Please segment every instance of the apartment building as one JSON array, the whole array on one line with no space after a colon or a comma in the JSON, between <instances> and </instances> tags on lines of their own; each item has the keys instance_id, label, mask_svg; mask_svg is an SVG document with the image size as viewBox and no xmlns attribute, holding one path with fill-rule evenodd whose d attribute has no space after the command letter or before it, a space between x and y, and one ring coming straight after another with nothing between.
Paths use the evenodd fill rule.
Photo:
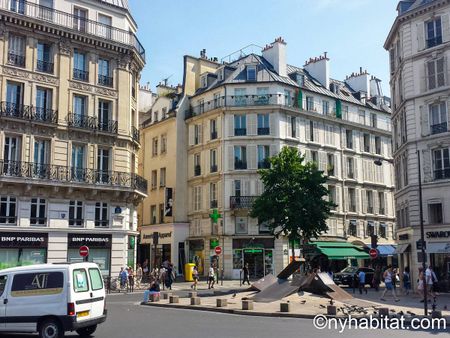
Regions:
<instances>
[{"instance_id":1,"label":"apartment building","mask_svg":"<svg viewBox=\"0 0 450 338\"><path fill-rule=\"evenodd\" d=\"M411 280L415 283L423 258L417 244L420 234L419 172L422 180L422 202L426 247L426 262L433 266L440 282L440 290L450 290L450 204L449 115L450 65L450 27L449 23L450 1L418 1L400 1L397 8L398 14L389 33L384 46L390 55L390 82L393 101L392 109L394 155L396 185L395 198L397 217L399 246L397 251L400 259L401 267L410 266L412 273Z\"/></svg>"},{"instance_id":2,"label":"apartment building","mask_svg":"<svg viewBox=\"0 0 450 338\"><path fill-rule=\"evenodd\" d=\"M36 1L9 0L0 2L0 84L0 267L49 262L81 261L78 250L82 244L90 247L89 260L97 263L105 276L117 275L121 266L134 265L137 235L137 205L147 194L147 182L137 174L137 154L140 144L137 126L138 80L145 61L145 51L136 36L137 26L125 1L101 0L74 1L68 0L44 0Z\"/></svg>"},{"instance_id":3,"label":"apartment building","mask_svg":"<svg viewBox=\"0 0 450 338\"><path fill-rule=\"evenodd\" d=\"M342 248L340 255L332 257L317 243L312 252L324 267L333 264L334 269L369 258L362 249L370 247L373 234L378 237L378 248L385 261L392 260L395 232L393 196L394 181L392 159L390 110L381 92L380 81L361 69L341 81L330 78L330 60L326 54L306 61L302 68L286 64L286 43L280 38L263 48L261 55L253 54L245 55L232 62L222 63L207 58L204 50L199 58L185 57L184 93L190 97L191 109L185 113L188 135L187 162L189 238L187 243L188 261L197 263L203 272L213 262L218 263L227 278L239 278L239 271L244 262L249 263L251 276L256 277L281 271L289 260L288 244L285 238L274 238L267 227L248 216L253 201L264 189L256 170L270 166L266 158L277 154L284 145L298 148L308 161L314 161L328 177L329 198L338 205L328 221L329 231L319 239ZM216 256L214 248L221 245L223 253ZM296 257L301 250L296 246Z\"/></svg>"}]
</instances>

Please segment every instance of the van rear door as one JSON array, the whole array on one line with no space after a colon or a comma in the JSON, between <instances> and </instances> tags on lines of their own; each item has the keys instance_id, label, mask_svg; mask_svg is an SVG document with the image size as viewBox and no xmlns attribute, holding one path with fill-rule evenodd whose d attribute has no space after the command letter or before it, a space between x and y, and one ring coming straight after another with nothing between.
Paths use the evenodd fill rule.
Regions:
<instances>
[{"instance_id":1,"label":"van rear door","mask_svg":"<svg viewBox=\"0 0 450 338\"><path fill-rule=\"evenodd\" d=\"M102 275L99 269L95 267L89 267L88 270L90 282L91 290L91 318L94 318L102 316L104 311L105 297L105 292L103 280Z\"/></svg>"},{"instance_id":2,"label":"van rear door","mask_svg":"<svg viewBox=\"0 0 450 338\"><path fill-rule=\"evenodd\" d=\"M75 310L75 314L77 318L77 322L80 322L91 319L91 302L88 272L85 268L75 268L72 272L72 279L71 302L74 303Z\"/></svg>"},{"instance_id":3,"label":"van rear door","mask_svg":"<svg viewBox=\"0 0 450 338\"><path fill-rule=\"evenodd\" d=\"M7 284L8 276L6 275L0 275L0 331L4 330L6 326L6 322L1 318L5 319L6 314L7 298Z\"/></svg>"}]
</instances>

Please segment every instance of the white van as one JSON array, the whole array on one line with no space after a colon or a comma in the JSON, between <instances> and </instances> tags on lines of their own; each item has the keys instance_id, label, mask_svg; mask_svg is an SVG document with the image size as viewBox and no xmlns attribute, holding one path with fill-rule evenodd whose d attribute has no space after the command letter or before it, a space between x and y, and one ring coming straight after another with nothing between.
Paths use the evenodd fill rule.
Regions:
<instances>
[{"instance_id":1,"label":"white van","mask_svg":"<svg viewBox=\"0 0 450 338\"><path fill-rule=\"evenodd\" d=\"M63 263L59 264L47 264L26 266L0 270L0 332L16 332L25 333L38 332L40 337L47 338L58 338L64 336L65 331L75 331L82 336L90 336L96 329L98 324L106 321L105 296L105 291L101 273L97 265L93 263Z\"/></svg>"}]
</instances>

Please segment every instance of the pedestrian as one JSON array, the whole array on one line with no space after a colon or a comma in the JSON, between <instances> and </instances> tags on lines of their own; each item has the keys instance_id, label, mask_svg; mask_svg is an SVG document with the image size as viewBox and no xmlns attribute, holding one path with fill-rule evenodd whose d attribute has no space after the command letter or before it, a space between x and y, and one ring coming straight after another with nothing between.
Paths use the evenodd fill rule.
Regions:
<instances>
[{"instance_id":1,"label":"pedestrian","mask_svg":"<svg viewBox=\"0 0 450 338\"><path fill-rule=\"evenodd\" d=\"M373 286L376 292L377 291L378 293L379 289L379 286L381 282L381 267L378 265L377 265L374 273L373 280Z\"/></svg>"},{"instance_id":2,"label":"pedestrian","mask_svg":"<svg viewBox=\"0 0 450 338\"><path fill-rule=\"evenodd\" d=\"M170 290L172 290L173 276L173 266L170 262L165 273L165 286Z\"/></svg>"},{"instance_id":3,"label":"pedestrian","mask_svg":"<svg viewBox=\"0 0 450 338\"><path fill-rule=\"evenodd\" d=\"M140 264L137 265L136 274L136 281L135 279L136 286L139 290L141 286L141 282L143 281L143 270Z\"/></svg>"},{"instance_id":4,"label":"pedestrian","mask_svg":"<svg viewBox=\"0 0 450 338\"><path fill-rule=\"evenodd\" d=\"M424 272L422 267L419 267L419 274L417 282L417 290L421 297L422 298L420 302L424 302Z\"/></svg>"},{"instance_id":5,"label":"pedestrian","mask_svg":"<svg viewBox=\"0 0 450 338\"><path fill-rule=\"evenodd\" d=\"M150 279L150 272L148 264L148 259L147 259L143 262L142 267L143 278L142 282L145 283L149 281Z\"/></svg>"},{"instance_id":6,"label":"pedestrian","mask_svg":"<svg viewBox=\"0 0 450 338\"><path fill-rule=\"evenodd\" d=\"M194 265L192 273L192 277L194 282L193 283L191 286L192 289L197 290L197 286L199 277L198 268L196 265Z\"/></svg>"},{"instance_id":7,"label":"pedestrian","mask_svg":"<svg viewBox=\"0 0 450 338\"><path fill-rule=\"evenodd\" d=\"M359 286L359 277L357 272L355 272L352 276L352 284L353 294L355 294L357 286L358 288Z\"/></svg>"},{"instance_id":8,"label":"pedestrian","mask_svg":"<svg viewBox=\"0 0 450 338\"><path fill-rule=\"evenodd\" d=\"M215 272L214 265L212 265L211 267L210 265L208 276L208 289L214 288L215 280Z\"/></svg>"},{"instance_id":9,"label":"pedestrian","mask_svg":"<svg viewBox=\"0 0 450 338\"><path fill-rule=\"evenodd\" d=\"M128 280L128 274L127 267L123 268L122 266L119 276L120 282L120 288L121 290L125 290L127 286ZM120 290L119 291L120 293Z\"/></svg>"},{"instance_id":10,"label":"pedestrian","mask_svg":"<svg viewBox=\"0 0 450 338\"><path fill-rule=\"evenodd\" d=\"M411 289L410 270L408 266L407 265L404 269L402 278L404 294L408 296Z\"/></svg>"},{"instance_id":11,"label":"pedestrian","mask_svg":"<svg viewBox=\"0 0 450 338\"><path fill-rule=\"evenodd\" d=\"M133 269L130 266L128 269L128 288L129 292L133 293L134 292L134 288L135 278Z\"/></svg>"},{"instance_id":12,"label":"pedestrian","mask_svg":"<svg viewBox=\"0 0 450 338\"><path fill-rule=\"evenodd\" d=\"M426 269L425 273L425 277L427 288L428 295L429 295L434 298L436 297L437 281L437 277L434 271L433 272L433 268L431 265Z\"/></svg>"},{"instance_id":13,"label":"pedestrian","mask_svg":"<svg viewBox=\"0 0 450 338\"><path fill-rule=\"evenodd\" d=\"M398 302L400 299L397 298L395 290L393 286L393 280L394 276L393 274L392 265L388 265L388 266L383 275L383 277L385 285L385 290L384 290L380 299L385 302L385 295L387 291L391 291L393 296L394 296L395 302Z\"/></svg>"},{"instance_id":14,"label":"pedestrian","mask_svg":"<svg viewBox=\"0 0 450 338\"><path fill-rule=\"evenodd\" d=\"M248 263L245 263L242 269L243 278L243 282L242 283L244 286L245 282L247 282L249 286L250 285L249 276L249 268Z\"/></svg>"},{"instance_id":15,"label":"pedestrian","mask_svg":"<svg viewBox=\"0 0 450 338\"><path fill-rule=\"evenodd\" d=\"M160 270L159 268L159 275L158 277L159 281L163 286L163 291L165 288L165 284L166 272L166 268L164 266L161 266Z\"/></svg>"},{"instance_id":16,"label":"pedestrian","mask_svg":"<svg viewBox=\"0 0 450 338\"><path fill-rule=\"evenodd\" d=\"M397 282L401 281L399 280L398 271L396 268L393 268L392 271L392 275L393 287L396 292L397 285Z\"/></svg>"},{"instance_id":17,"label":"pedestrian","mask_svg":"<svg viewBox=\"0 0 450 338\"><path fill-rule=\"evenodd\" d=\"M362 294L364 289L366 294L368 293L367 289L365 287L366 279L366 275L365 273L361 268L358 274L359 286L359 293Z\"/></svg>"}]
</instances>

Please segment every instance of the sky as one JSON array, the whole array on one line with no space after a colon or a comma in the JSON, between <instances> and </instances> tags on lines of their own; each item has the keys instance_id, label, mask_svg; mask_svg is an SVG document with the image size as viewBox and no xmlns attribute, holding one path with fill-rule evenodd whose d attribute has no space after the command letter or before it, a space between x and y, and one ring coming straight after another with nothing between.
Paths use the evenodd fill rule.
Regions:
<instances>
[{"instance_id":1,"label":"sky","mask_svg":"<svg viewBox=\"0 0 450 338\"><path fill-rule=\"evenodd\" d=\"M321 55L326 51L330 60L331 77L343 81L345 76L358 71L361 67L382 80L384 94L389 95L388 53L383 48L384 42L395 18L397 1L391 0L225 0L129 0L132 13L138 25L138 37L146 50L147 63L141 77L141 84L149 83L152 89L165 78L169 78L168 83L172 85L182 83L184 55L199 56L201 50L206 48L207 56L221 58L252 44L263 46L274 41L276 37L282 36L287 44L287 62L293 65L302 67L307 59ZM254 48L253 52L260 53L259 48Z\"/></svg>"}]
</instances>

